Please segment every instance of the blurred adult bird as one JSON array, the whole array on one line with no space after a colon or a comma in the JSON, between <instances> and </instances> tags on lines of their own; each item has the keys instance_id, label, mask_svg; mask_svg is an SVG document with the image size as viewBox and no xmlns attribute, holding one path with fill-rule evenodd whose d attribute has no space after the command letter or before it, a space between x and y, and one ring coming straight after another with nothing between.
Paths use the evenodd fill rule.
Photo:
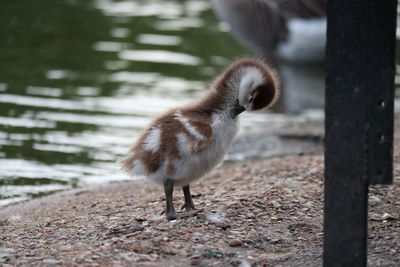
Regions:
<instances>
[{"instance_id":1,"label":"blurred adult bird","mask_svg":"<svg viewBox=\"0 0 400 267\"><path fill-rule=\"evenodd\" d=\"M212 83L209 90L205 96L189 105L172 109L154 120L132 148L123 162L123 169L132 176L143 175L156 182L163 185L166 198L166 217L171 220L179 217L175 211L172 199L174 185L182 187L185 201L184 206L188 212L195 209L191 196L189 184L202 176L217 165L223 158L236 134L238 121L237 116L245 110L254 111L269 107L277 100L279 93L278 81L274 71L260 60L244 59L233 63Z\"/></svg>"},{"instance_id":2,"label":"blurred adult bird","mask_svg":"<svg viewBox=\"0 0 400 267\"><path fill-rule=\"evenodd\" d=\"M287 61L298 62L307 62L322 61L325 53L326 31L326 0L212 0L214 9L218 16L224 21L229 24L232 32L242 43L252 50L265 57L269 58L273 57Z\"/></svg>"}]
</instances>

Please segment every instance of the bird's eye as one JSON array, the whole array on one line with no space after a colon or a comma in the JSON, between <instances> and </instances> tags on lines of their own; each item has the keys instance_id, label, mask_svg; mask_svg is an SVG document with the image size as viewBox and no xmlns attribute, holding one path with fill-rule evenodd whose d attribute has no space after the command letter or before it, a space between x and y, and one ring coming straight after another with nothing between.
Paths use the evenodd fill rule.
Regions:
<instances>
[{"instance_id":1,"label":"bird's eye","mask_svg":"<svg viewBox=\"0 0 400 267\"><path fill-rule=\"evenodd\" d=\"M249 95L251 96L248 96L248 100L249 102L253 100L253 95Z\"/></svg>"}]
</instances>

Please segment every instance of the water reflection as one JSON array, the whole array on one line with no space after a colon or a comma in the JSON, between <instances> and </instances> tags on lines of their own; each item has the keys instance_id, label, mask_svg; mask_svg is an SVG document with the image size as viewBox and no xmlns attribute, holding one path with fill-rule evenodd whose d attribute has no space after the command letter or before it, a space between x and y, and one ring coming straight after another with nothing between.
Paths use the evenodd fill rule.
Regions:
<instances>
[{"instance_id":1,"label":"water reflection","mask_svg":"<svg viewBox=\"0 0 400 267\"><path fill-rule=\"evenodd\" d=\"M179 19L172 20L166 21L156 21L154 25L155 29L162 31L180 31L184 30L188 28L199 28L204 26L204 24L202 20L195 18L181 18Z\"/></svg>"},{"instance_id":2,"label":"water reflection","mask_svg":"<svg viewBox=\"0 0 400 267\"><path fill-rule=\"evenodd\" d=\"M95 51L113 52L117 52L121 51L126 48L127 48L127 44L126 43L114 42L110 42L102 41L100 42L96 42L93 47Z\"/></svg>"},{"instance_id":3,"label":"water reflection","mask_svg":"<svg viewBox=\"0 0 400 267\"><path fill-rule=\"evenodd\" d=\"M35 86L28 86L26 89L26 93L32 95L40 95L45 96L58 97L62 96L62 94L63 90L59 88L40 87Z\"/></svg>"},{"instance_id":4,"label":"water reflection","mask_svg":"<svg viewBox=\"0 0 400 267\"><path fill-rule=\"evenodd\" d=\"M181 37L177 36L168 35L150 34L140 34L137 38L137 42L143 44L155 45L168 46L175 46L181 44L183 40Z\"/></svg>"},{"instance_id":5,"label":"water reflection","mask_svg":"<svg viewBox=\"0 0 400 267\"><path fill-rule=\"evenodd\" d=\"M159 50L124 50L119 53L119 58L123 60L137 61L150 62L165 63L169 63L185 65L198 65L201 63L201 59L197 57L183 53L167 51Z\"/></svg>"},{"instance_id":6,"label":"water reflection","mask_svg":"<svg viewBox=\"0 0 400 267\"><path fill-rule=\"evenodd\" d=\"M0 92L3 92L7 90L7 84L1 83L0 84Z\"/></svg>"},{"instance_id":7,"label":"water reflection","mask_svg":"<svg viewBox=\"0 0 400 267\"><path fill-rule=\"evenodd\" d=\"M63 79L68 77L68 71L64 70L48 70L45 75L47 79Z\"/></svg>"},{"instance_id":8,"label":"water reflection","mask_svg":"<svg viewBox=\"0 0 400 267\"><path fill-rule=\"evenodd\" d=\"M56 124L53 122L45 120L40 120L25 118L18 118L4 117L0 117L0 125L5 126L11 127L32 128L55 128Z\"/></svg>"},{"instance_id":9,"label":"water reflection","mask_svg":"<svg viewBox=\"0 0 400 267\"><path fill-rule=\"evenodd\" d=\"M102 10L105 15L110 16L137 17L159 16L168 18L181 16L183 12L183 6L176 2L170 1L122 1L100 0L95 1L95 6L101 10Z\"/></svg>"},{"instance_id":10,"label":"water reflection","mask_svg":"<svg viewBox=\"0 0 400 267\"><path fill-rule=\"evenodd\" d=\"M127 28L113 28L110 33L112 37L119 38L125 38L129 36L130 32L131 31Z\"/></svg>"}]
</instances>

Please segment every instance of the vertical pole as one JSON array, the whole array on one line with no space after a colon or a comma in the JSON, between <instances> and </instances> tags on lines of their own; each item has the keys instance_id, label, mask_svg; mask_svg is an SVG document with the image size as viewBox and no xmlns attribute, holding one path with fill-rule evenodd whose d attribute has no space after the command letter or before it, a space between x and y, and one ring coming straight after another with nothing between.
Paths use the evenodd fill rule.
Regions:
<instances>
[{"instance_id":1,"label":"vertical pole","mask_svg":"<svg viewBox=\"0 0 400 267\"><path fill-rule=\"evenodd\" d=\"M397 0L334 0L327 2L328 31L327 40L327 62L325 126L326 132L325 171L324 266L367 266L367 214L368 184L373 183L390 183L392 179L393 106L394 60L396 17Z\"/></svg>"},{"instance_id":2,"label":"vertical pole","mask_svg":"<svg viewBox=\"0 0 400 267\"><path fill-rule=\"evenodd\" d=\"M396 44L397 1L398 0L369 0L369 23L368 46L368 80L366 96L366 101L367 121L369 128L367 140L368 144L368 167L367 173L369 184L388 184L392 183L393 177L393 143L394 121L394 80L396 68L395 60Z\"/></svg>"}]
</instances>

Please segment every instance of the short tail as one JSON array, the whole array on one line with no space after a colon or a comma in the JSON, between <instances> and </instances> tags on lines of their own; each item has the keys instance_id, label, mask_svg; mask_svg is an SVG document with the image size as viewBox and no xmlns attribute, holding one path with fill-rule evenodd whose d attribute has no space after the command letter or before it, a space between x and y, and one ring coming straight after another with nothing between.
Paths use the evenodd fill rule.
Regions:
<instances>
[{"instance_id":1,"label":"short tail","mask_svg":"<svg viewBox=\"0 0 400 267\"><path fill-rule=\"evenodd\" d=\"M135 157L134 153L130 153L122 160L118 162L120 166L120 168L123 172L128 173L133 169L134 165L134 157Z\"/></svg>"}]
</instances>

